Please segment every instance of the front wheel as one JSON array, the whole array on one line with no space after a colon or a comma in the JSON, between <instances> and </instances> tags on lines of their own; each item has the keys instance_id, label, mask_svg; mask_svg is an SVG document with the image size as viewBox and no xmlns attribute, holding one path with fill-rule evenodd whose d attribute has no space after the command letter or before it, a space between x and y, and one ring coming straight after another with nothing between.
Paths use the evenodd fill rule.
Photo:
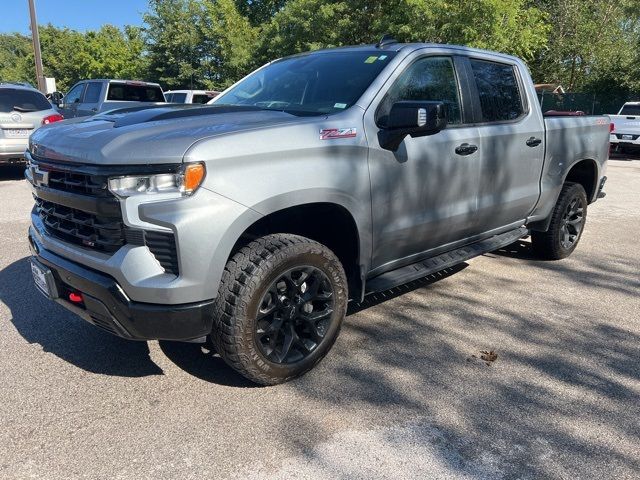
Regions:
<instances>
[{"instance_id":1,"label":"front wheel","mask_svg":"<svg viewBox=\"0 0 640 480\"><path fill-rule=\"evenodd\" d=\"M585 226L587 213L587 195L582 185L576 183L566 182L563 187L553 211L549 229L545 232L532 232L532 247L537 256L544 259L553 260L565 258L575 250L580 239Z\"/></svg>"},{"instance_id":2,"label":"front wheel","mask_svg":"<svg viewBox=\"0 0 640 480\"><path fill-rule=\"evenodd\" d=\"M288 234L273 234L257 239L241 249L229 260L225 269L216 302L212 340L218 352L229 365L244 376L258 384L268 385L281 383L306 373L325 356L337 338L347 307L347 283L344 270L338 258L326 247L307 238Z\"/></svg>"}]
</instances>

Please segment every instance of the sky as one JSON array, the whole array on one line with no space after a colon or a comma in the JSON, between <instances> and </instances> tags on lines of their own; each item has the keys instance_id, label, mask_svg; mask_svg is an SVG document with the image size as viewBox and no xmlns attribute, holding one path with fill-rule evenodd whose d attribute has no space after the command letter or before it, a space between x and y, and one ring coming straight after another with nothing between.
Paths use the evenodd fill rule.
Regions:
<instances>
[{"instance_id":1,"label":"sky","mask_svg":"<svg viewBox=\"0 0 640 480\"><path fill-rule=\"evenodd\" d=\"M148 0L34 0L39 24L51 23L58 27L67 27L81 31L97 29L106 22L120 27L126 25L142 25L142 14L147 10ZM0 33L18 32L29 35L29 15L28 0L0 0Z\"/></svg>"}]
</instances>

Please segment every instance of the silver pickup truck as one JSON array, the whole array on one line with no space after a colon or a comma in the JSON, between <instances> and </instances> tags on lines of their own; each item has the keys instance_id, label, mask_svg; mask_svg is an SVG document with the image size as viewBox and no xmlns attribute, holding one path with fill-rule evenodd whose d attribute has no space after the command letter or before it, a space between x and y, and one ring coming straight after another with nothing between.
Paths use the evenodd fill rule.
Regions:
<instances>
[{"instance_id":1,"label":"silver pickup truck","mask_svg":"<svg viewBox=\"0 0 640 480\"><path fill-rule=\"evenodd\" d=\"M129 108L162 104L166 102L162 89L157 83L127 80L94 79L96 80L84 80L76 83L62 99L57 101L57 108L66 119L89 116L115 109Z\"/></svg>"},{"instance_id":2,"label":"silver pickup truck","mask_svg":"<svg viewBox=\"0 0 640 480\"><path fill-rule=\"evenodd\" d=\"M110 113L41 128L31 136L26 175L36 198L29 235L34 281L44 294L97 326L127 339L211 340L219 353L235 370L261 385L283 382L307 372L327 353L336 339L350 300L361 301L366 294L385 290L499 248L530 234L535 252L544 259L561 259L574 251L584 230L588 205L603 195L609 144L609 118L597 116L543 118L526 65L515 57L468 48L429 44L401 44L387 39L379 44L319 51L284 58L262 67L222 93L212 105L196 108L169 106Z\"/></svg>"}]
</instances>

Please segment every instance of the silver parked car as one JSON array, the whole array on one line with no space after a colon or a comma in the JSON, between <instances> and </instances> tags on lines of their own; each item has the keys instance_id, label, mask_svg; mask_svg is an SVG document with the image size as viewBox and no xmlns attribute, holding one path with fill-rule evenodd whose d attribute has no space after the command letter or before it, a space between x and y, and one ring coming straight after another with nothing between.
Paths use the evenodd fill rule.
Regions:
<instances>
[{"instance_id":1,"label":"silver parked car","mask_svg":"<svg viewBox=\"0 0 640 480\"><path fill-rule=\"evenodd\" d=\"M28 138L33 131L43 125L55 122L63 119L62 115L56 111L43 94L34 88L25 84L11 83L0 83L0 165L12 163L24 162L24 153L28 146Z\"/></svg>"}]
</instances>

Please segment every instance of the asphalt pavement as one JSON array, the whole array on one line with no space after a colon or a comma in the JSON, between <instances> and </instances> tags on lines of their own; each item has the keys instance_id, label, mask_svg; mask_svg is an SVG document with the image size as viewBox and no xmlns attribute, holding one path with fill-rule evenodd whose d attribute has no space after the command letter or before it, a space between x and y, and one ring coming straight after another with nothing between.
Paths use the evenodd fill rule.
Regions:
<instances>
[{"instance_id":1,"label":"asphalt pavement","mask_svg":"<svg viewBox=\"0 0 640 480\"><path fill-rule=\"evenodd\" d=\"M368 299L364 305L353 305L335 347L317 368L299 380L276 387L255 387L231 370L214 353L198 345L163 342L127 342L99 330L43 298L32 284L26 235L32 198L18 168L0 170L0 479L70 479L253 478L257 479L328 478L476 479L547 478L640 479L640 160L618 160L609 162L607 197L589 207L586 231L574 256L556 263L533 260L527 241L473 260L454 269ZM482 350L498 354L493 362L482 360Z\"/></svg>"}]
</instances>

